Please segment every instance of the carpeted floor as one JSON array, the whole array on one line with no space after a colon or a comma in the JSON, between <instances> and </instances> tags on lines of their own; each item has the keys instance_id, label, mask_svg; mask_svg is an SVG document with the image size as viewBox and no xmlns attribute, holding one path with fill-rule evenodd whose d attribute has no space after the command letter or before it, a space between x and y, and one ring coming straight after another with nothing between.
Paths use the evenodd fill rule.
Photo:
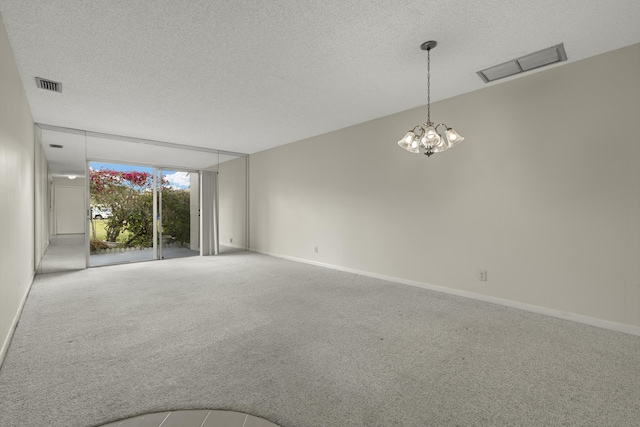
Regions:
<instances>
[{"instance_id":1,"label":"carpeted floor","mask_svg":"<svg viewBox=\"0 0 640 427\"><path fill-rule=\"evenodd\" d=\"M633 336L426 290L246 252L214 257L196 257L41 275L37 277L0 373L0 426L93 426L143 413L184 409L224 409L252 414L285 427L342 426L640 426L640 337Z\"/></svg>"},{"instance_id":2,"label":"carpeted floor","mask_svg":"<svg viewBox=\"0 0 640 427\"><path fill-rule=\"evenodd\" d=\"M86 269L85 234L70 234L68 235L61 235L51 236L49 245L43 258L38 268L37 274L43 274L65 272Z\"/></svg>"}]
</instances>

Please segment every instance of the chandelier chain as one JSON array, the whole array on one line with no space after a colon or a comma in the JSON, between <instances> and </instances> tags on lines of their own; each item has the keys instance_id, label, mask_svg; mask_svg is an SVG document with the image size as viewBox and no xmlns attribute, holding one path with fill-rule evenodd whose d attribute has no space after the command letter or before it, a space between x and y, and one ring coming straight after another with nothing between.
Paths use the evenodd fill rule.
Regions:
<instances>
[{"instance_id":1,"label":"chandelier chain","mask_svg":"<svg viewBox=\"0 0 640 427\"><path fill-rule=\"evenodd\" d=\"M427 75L427 101L428 99L427 108L427 125L431 125L430 114L430 49L427 49L427 58L428 56L427 67L428 72Z\"/></svg>"}]
</instances>

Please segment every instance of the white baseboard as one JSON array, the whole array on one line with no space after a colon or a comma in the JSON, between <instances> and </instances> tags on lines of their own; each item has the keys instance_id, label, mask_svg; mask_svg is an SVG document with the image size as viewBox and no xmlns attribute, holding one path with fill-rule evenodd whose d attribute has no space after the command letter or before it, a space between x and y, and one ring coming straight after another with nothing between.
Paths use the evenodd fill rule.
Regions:
<instances>
[{"instance_id":1,"label":"white baseboard","mask_svg":"<svg viewBox=\"0 0 640 427\"><path fill-rule=\"evenodd\" d=\"M240 245L229 243L221 243L218 245L223 246L237 249L248 250L245 245Z\"/></svg>"},{"instance_id":2,"label":"white baseboard","mask_svg":"<svg viewBox=\"0 0 640 427\"><path fill-rule=\"evenodd\" d=\"M23 309L32 286L35 278L35 271L31 278L29 286L22 299L18 308L17 312L14 317L12 324L5 338L1 349L0 350L0 366L2 366L5 357L12 339L15 330L21 315Z\"/></svg>"},{"instance_id":3,"label":"white baseboard","mask_svg":"<svg viewBox=\"0 0 640 427\"><path fill-rule=\"evenodd\" d=\"M252 251L275 257L336 270L351 273L383 280L422 288L434 291L491 303L558 318L633 335L640 336L640 327L577 314L540 306L533 305L499 298L462 290L440 286L384 275L369 272L295 257L261 251L252 250Z\"/></svg>"}]
</instances>

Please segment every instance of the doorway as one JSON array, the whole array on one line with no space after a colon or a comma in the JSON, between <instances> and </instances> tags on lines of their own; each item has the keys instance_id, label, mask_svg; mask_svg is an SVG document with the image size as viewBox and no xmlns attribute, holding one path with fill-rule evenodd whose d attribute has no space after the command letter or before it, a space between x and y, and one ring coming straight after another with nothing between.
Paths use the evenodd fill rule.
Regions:
<instances>
[{"instance_id":1,"label":"doorway","mask_svg":"<svg viewBox=\"0 0 640 427\"><path fill-rule=\"evenodd\" d=\"M55 235L80 234L84 234L84 206L85 202L84 195L84 188L80 186L56 186L54 199L55 201Z\"/></svg>"}]
</instances>

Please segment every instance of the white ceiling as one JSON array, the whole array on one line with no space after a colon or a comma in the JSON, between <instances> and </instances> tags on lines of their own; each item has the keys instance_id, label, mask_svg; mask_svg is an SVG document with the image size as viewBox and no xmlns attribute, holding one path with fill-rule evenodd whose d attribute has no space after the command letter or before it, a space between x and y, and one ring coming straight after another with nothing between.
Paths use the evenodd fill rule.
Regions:
<instances>
[{"instance_id":1,"label":"white ceiling","mask_svg":"<svg viewBox=\"0 0 640 427\"><path fill-rule=\"evenodd\" d=\"M85 142L85 132L60 132L45 128L41 132L43 146L49 169L53 176L85 176L86 151ZM51 144L62 147L58 148L51 147Z\"/></svg>"},{"instance_id":2,"label":"white ceiling","mask_svg":"<svg viewBox=\"0 0 640 427\"><path fill-rule=\"evenodd\" d=\"M0 9L35 121L45 124L250 154L426 104L426 54L418 46L428 39L438 40L438 46L432 53L432 102L486 87L475 71L563 42L570 62L640 42L640 1L636 0L261 0L166 0L144 1L118 0L0 0ZM36 89L35 76L63 82L63 94Z\"/></svg>"}]
</instances>

